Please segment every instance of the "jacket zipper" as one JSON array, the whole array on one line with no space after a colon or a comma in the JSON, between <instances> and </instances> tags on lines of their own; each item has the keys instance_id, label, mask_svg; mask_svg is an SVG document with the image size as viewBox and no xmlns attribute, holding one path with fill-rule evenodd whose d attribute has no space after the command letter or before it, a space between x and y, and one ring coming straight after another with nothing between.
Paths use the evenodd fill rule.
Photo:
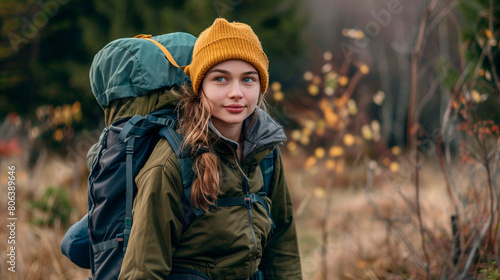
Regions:
<instances>
[{"instance_id":1,"label":"jacket zipper","mask_svg":"<svg viewBox=\"0 0 500 280\"><path fill-rule=\"evenodd\" d=\"M253 242L254 248L252 251L251 255L254 256L256 255L258 246L257 243L257 239L255 233L253 221L253 218L252 203L250 199L249 187L247 178L243 175L243 184L245 191L246 195L245 196L246 207L248 211L249 227ZM248 170L244 175L248 176Z\"/></svg>"},{"instance_id":2,"label":"jacket zipper","mask_svg":"<svg viewBox=\"0 0 500 280\"><path fill-rule=\"evenodd\" d=\"M254 247L251 253L252 257L256 256L258 252L258 247L257 240L254 227L253 218L252 203L250 199L250 190L248 180L249 171L250 167L245 171L243 171L242 163L238 159L237 155L233 148L227 143L226 143L230 148L233 153L234 158L235 158L240 170L244 172L242 180L243 180L243 186L245 194L245 198L246 206L248 213L249 225L250 231L252 238ZM267 145L263 146L256 150L250 153L244 160L247 160L248 158L252 158L254 154L265 149L276 145L276 143L268 143Z\"/></svg>"},{"instance_id":3,"label":"jacket zipper","mask_svg":"<svg viewBox=\"0 0 500 280\"><path fill-rule=\"evenodd\" d=\"M253 217L252 205L250 199L250 190L248 180L247 178L249 174L249 171L250 167L245 171L243 171L243 169L242 165L238 159L236 151L227 143L226 143L230 148L233 153L234 158L235 158L240 170L244 172L242 180L245 197L246 206L248 213L249 227L254 247L251 251L251 257L255 256L257 252L257 240L254 228Z\"/></svg>"}]
</instances>

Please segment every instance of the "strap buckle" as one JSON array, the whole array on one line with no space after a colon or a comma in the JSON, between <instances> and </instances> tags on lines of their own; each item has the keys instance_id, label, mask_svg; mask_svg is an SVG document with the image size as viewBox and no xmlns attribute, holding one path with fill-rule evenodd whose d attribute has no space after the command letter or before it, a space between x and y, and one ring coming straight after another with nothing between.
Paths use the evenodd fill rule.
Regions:
<instances>
[{"instance_id":1,"label":"strap buckle","mask_svg":"<svg viewBox=\"0 0 500 280\"><path fill-rule=\"evenodd\" d=\"M126 148L126 153L129 154L133 154L134 150L134 146L130 145L127 145Z\"/></svg>"},{"instance_id":2,"label":"strap buckle","mask_svg":"<svg viewBox=\"0 0 500 280\"><path fill-rule=\"evenodd\" d=\"M116 236L116 240L117 240L120 247L123 247L124 238L123 233L118 234Z\"/></svg>"}]
</instances>

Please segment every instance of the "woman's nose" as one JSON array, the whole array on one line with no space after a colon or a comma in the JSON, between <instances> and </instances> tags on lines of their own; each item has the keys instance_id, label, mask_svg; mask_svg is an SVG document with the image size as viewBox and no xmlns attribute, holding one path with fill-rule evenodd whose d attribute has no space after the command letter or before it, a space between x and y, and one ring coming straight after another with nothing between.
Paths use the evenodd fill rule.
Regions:
<instances>
[{"instance_id":1,"label":"woman's nose","mask_svg":"<svg viewBox=\"0 0 500 280\"><path fill-rule=\"evenodd\" d=\"M241 87L243 87L238 83L234 83L229 94L229 97L232 98L242 98L243 96L243 92Z\"/></svg>"}]
</instances>

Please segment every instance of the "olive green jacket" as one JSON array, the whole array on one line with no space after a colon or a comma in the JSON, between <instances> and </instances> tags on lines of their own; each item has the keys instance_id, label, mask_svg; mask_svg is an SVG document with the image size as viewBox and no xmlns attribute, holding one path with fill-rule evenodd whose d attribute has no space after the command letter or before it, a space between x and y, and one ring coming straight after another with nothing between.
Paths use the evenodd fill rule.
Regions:
<instances>
[{"instance_id":1,"label":"olive green jacket","mask_svg":"<svg viewBox=\"0 0 500 280\"><path fill-rule=\"evenodd\" d=\"M253 275L259 268L264 271L266 280L277 279L302 279L298 246L291 198L284 173L281 155L276 160L269 196L265 198L271 208L272 215L276 228L270 238L271 222L264 208L258 203L253 205L251 211L243 206L221 207L211 208L203 215L195 219L186 231L181 234L183 223L182 181L178 161L167 140L161 139L143 168L136 177L138 191L134 201L132 230L119 279L166 279L173 266L192 269L202 273L213 279L246 279ZM250 193L257 193L264 184L259 163L270 151L286 139L282 128L263 111L259 110L257 119L246 129L247 133L244 139L244 160L240 163L236 158L236 149L238 144L222 137L212 126L213 133L219 137L212 148L219 158L223 176L220 198L244 196L244 177L240 170L244 170L248 179Z\"/></svg>"}]
</instances>

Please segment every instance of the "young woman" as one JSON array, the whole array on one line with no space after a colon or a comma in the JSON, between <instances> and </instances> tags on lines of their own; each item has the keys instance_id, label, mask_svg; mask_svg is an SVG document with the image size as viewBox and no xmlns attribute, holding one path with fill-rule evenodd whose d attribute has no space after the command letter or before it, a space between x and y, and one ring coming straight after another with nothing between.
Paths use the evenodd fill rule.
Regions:
<instances>
[{"instance_id":1,"label":"young woman","mask_svg":"<svg viewBox=\"0 0 500 280\"><path fill-rule=\"evenodd\" d=\"M219 18L207 29L201 33L195 45L191 64L184 69L193 83L183 88L179 105L181 117L179 131L183 138L182 151L189 152L196 177L193 181L190 200L193 206L203 210L203 214L196 218L184 231L183 187L179 163L168 142L162 138L149 159L136 178L138 192L134 201L133 224L119 279L302 279L299 254L292 203L283 168L281 155L276 156L269 193L263 197L263 203L249 203L245 205L231 205L217 203L232 198L243 198L247 201L256 196L263 186L263 174L259 163L286 139L283 129L263 110L263 98L268 86L268 61L258 38L247 24L233 23Z\"/></svg>"}]
</instances>

